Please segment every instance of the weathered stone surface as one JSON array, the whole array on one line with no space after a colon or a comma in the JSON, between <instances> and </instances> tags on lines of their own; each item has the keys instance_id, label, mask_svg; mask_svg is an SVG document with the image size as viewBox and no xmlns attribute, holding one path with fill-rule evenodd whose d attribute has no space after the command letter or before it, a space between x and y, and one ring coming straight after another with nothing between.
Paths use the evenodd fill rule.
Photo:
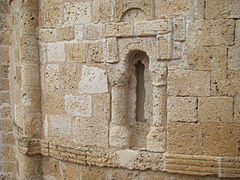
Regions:
<instances>
[{"instance_id":1,"label":"weathered stone surface","mask_svg":"<svg viewBox=\"0 0 240 180\"><path fill-rule=\"evenodd\" d=\"M231 46L230 48L229 46L228 53L228 69L231 70L240 70L240 46Z\"/></svg>"},{"instance_id":2,"label":"weathered stone surface","mask_svg":"<svg viewBox=\"0 0 240 180\"><path fill-rule=\"evenodd\" d=\"M20 33L23 34L34 34L38 25L38 21L34 20L38 18L38 12L35 10L30 10L26 9L23 11L21 11L20 18Z\"/></svg>"},{"instance_id":3,"label":"weathered stone surface","mask_svg":"<svg viewBox=\"0 0 240 180\"><path fill-rule=\"evenodd\" d=\"M14 132L3 132L2 135L2 144L14 145L15 143L15 139L13 133Z\"/></svg>"},{"instance_id":4,"label":"weathered stone surface","mask_svg":"<svg viewBox=\"0 0 240 180\"><path fill-rule=\"evenodd\" d=\"M173 41L172 54L172 59L180 59L182 56L183 46L184 45L180 42L175 41L174 43Z\"/></svg>"},{"instance_id":5,"label":"weathered stone surface","mask_svg":"<svg viewBox=\"0 0 240 180\"><path fill-rule=\"evenodd\" d=\"M39 23L41 27L56 27L60 25L63 21L63 17L64 11L63 6L60 4L49 4L51 5L44 6L44 7L40 9L40 23Z\"/></svg>"},{"instance_id":6,"label":"weathered stone surface","mask_svg":"<svg viewBox=\"0 0 240 180\"><path fill-rule=\"evenodd\" d=\"M60 70L58 64L49 64L46 66L45 73L45 90L51 92L57 91L60 90Z\"/></svg>"},{"instance_id":7,"label":"weathered stone surface","mask_svg":"<svg viewBox=\"0 0 240 180\"><path fill-rule=\"evenodd\" d=\"M240 20L236 20L238 21L235 21L235 43L238 45L240 45Z\"/></svg>"},{"instance_id":8,"label":"weathered stone surface","mask_svg":"<svg viewBox=\"0 0 240 180\"><path fill-rule=\"evenodd\" d=\"M81 167L80 170L80 174L81 180L90 180L88 179L95 180L105 180L106 178L106 171L103 169L95 167Z\"/></svg>"},{"instance_id":9,"label":"weathered stone surface","mask_svg":"<svg viewBox=\"0 0 240 180\"><path fill-rule=\"evenodd\" d=\"M59 161L52 158L44 157L42 162L43 162L42 166L43 168L43 172L45 176L51 176L57 179L60 179L61 178L60 169L60 165Z\"/></svg>"},{"instance_id":10,"label":"weathered stone surface","mask_svg":"<svg viewBox=\"0 0 240 180\"><path fill-rule=\"evenodd\" d=\"M224 71L220 72L216 71L212 71L211 74L211 95L214 96L234 96L235 94L240 92L240 72L238 71Z\"/></svg>"},{"instance_id":11,"label":"weathered stone surface","mask_svg":"<svg viewBox=\"0 0 240 180\"><path fill-rule=\"evenodd\" d=\"M93 67L87 66L84 65L82 68L82 75L81 80L79 84L79 89L80 93L101 93L108 92L108 86L106 72L105 70L97 67Z\"/></svg>"},{"instance_id":12,"label":"weathered stone surface","mask_svg":"<svg viewBox=\"0 0 240 180\"><path fill-rule=\"evenodd\" d=\"M104 45L103 41L94 41L96 42L92 42L89 44L88 55L88 60L89 62L100 63L105 61Z\"/></svg>"},{"instance_id":13,"label":"weathered stone surface","mask_svg":"<svg viewBox=\"0 0 240 180\"><path fill-rule=\"evenodd\" d=\"M8 78L9 70L9 65L0 65L0 77L4 78Z\"/></svg>"},{"instance_id":14,"label":"weathered stone surface","mask_svg":"<svg viewBox=\"0 0 240 180\"><path fill-rule=\"evenodd\" d=\"M0 79L0 91L8 91L9 89L9 80L7 79Z\"/></svg>"},{"instance_id":15,"label":"weathered stone surface","mask_svg":"<svg viewBox=\"0 0 240 180\"><path fill-rule=\"evenodd\" d=\"M191 0L160 0L156 0L156 13L157 17L170 17L179 15L184 16L184 15L188 15L191 7Z\"/></svg>"},{"instance_id":16,"label":"weathered stone surface","mask_svg":"<svg viewBox=\"0 0 240 180\"><path fill-rule=\"evenodd\" d=\"M204 148L203 152L205 155L224 156L236 156L238 155L239 137L240 129L239 125L233 124L218 125L210 123L208 124L204 124L203 127L203 131L204 137L203 135L204 144Z\"/></svg>"},{"instance_id":17,"label":"weathered stone surface","mask_svg":"<svg viewBox=\"0 0 240 180\"><path fill-rule=\"evenodd\" d=\"M165 152L166 150L166 132L165 128L161 127L151 127L148 135L147 136L147 140L146 138L147 144L147 150L155 152Z\"/></svg>"},{"instance_id":18,"label":"weathered stone surface","mask_svg":"<svg viewBox=\"0 0 240 180\"><path fill-rule=\"evenodd\" d=\"M56 33L55 29L40 29L39 32L39 39L44 42L54 42L56 37Z\"/></svg>"},{"instance_id":19,"label":"weathered stone surface","mask_svg":"<svg viewBox=\"0 0 240 180\"><path fill-rule=\"evenodd\" d=\"M233 106L234 110L234 122L235 122L239 123L240 121L240 97L239 96L235 96L237 97L234 97L234 108Z\"/></svg>"},{"instance_id":20,"label":"weathered stone surface","mask_svg":"<svg viewBox=\"0 0 240 180\"><path fill-rule=\"evenodd\" d=\"M218 1L212 0L207 0L206 2L205 15L206 19L212 19L223 18L239 18L240 16L240 2L237 0L216 0Z\"/></svg>"},{"instance_id":21,"label":"weathered stone surface","mask_svg":"<svg viewBox=\"0 0 240 180\"><path fill-rule=\"evenodd\" d=\"M72 128L72 118L69 116L61 115L49 115L48 121L49 121L48 129L49 133L48 133L50 137L54 138L63 139L68 139L70 137Z\"/></svg>"},{"instance_id":22,"label":"weathered stone surface","mask_svg":"<svg viewBox=\"0 0 240 180\"><path fill-rule=\"evenodd\" d=\"M118 54L117 47L117 39L115 38L107 38L105 42L106 46L106 49L107 53L106 51L107 57L106 62L111 63L115 63L119 61L118 59L117 52Z\"/></svg>"},{"instance_id":23,"label":"weathered stone surface","mask_svg":"<svg viewBox=\"0 0 240 180\"><path fill-rule=\"evenodd\" d=\"M116 151L117 156L118 154L119 165L123 167L129 166L133 166L134 161L136 160L139 155L140 154L136 151L127 149L128 150L124 150Z\"/></svg>"},{"instance_id":24,"label":"weathered stone surface","mask_svg":"<svg viewBox=\"0 0 240 180\"><path fill-rule=\"evenodd\" d=\"M69 26L67 27L57 28L56 31L56 41L66 41L73 40L75 37L75 30L73 26Z\"/></svg>"},{"instance_id":25,"label":"weathered stone surface","mask_svg":"<svg viewBox=\"0 0 240 180\"><path fill-rule=\"evenodd\" d=\"M206 123L222 123L233 122L233 101L232 97L200 97L198 100L198 116L200 121Z\"/></svg>"},{"instance_id":26,"label":"weathered stone surface","mask_svg":"<svg viewBox=\"0 0 240 180\"><path fill-rule=\"evenodd\" d=\"M205 71L200 71L180 70L170 70L168 73L168 95L175 96L209 96L210 94L210 73Z\"/></svg>"},{"instance_id":27,"label":"weathered stone surface","mask_svg":"<svg viewBox=\"0 0 240 180\"><path fill-rule=\"evenodd\" d=\"M50 62L61 62L65 61L65 57L64 44L62 43L50 43L48 44L47 53L47 61Z\"/></svg>"},{"instance_id":28,"label":"weathered stone surface","mask_svg":"<svg viewBox=\"0 0 240 180\"><path fill-rule=\"evenodd\" d=\"M198 124L186 123L169 123L167 126L167 131L168 135L167 142L167 151L168 153L181 154L198 154L202 154L202 150L203 150L202 144L203 140L202 139L202 135L201 126L197 123Z\"/></svg>"},{"instance_id":29,"label":"weathered stone surface","mask_svg":"<svg viewBox=\"0 0 240 180\"><path fill-rule=\"evenodd\" d=\"M86 62L87 60L87 54L88 44L86 43L72 43L70 44L66 44L65 46L66 60L70 61L81 62Z\"/></svg>"},{"instance_id":30,"label":"weathered stone surface","mask_svg":"<svg viewBox=\"0 0 240 180\"><path fill-rule=\"evenodd\" d=\"M187 21L183 18L176 18L175 20L174 18L173 24L174 40L177 41L184 41L185 39L185 30L186 32L185 21Z\"/></svg>"},{"instance_id":31,"label":"weathered stone surface","mask_svg":"<svg viewBox=\"0 0 240 180\"><path fill-rule=\"evenodd\" d=\"M187 29L186 40L191 45L201 44L203 46L225 45L231 45L233 44L234 36L234 20L230 19L217 19L219 20L215 20L195 21L189 25Z\"/></svg>"},{"instance_id":32,"label":"weathered stone surface","mask_svg":"<svg viewBox=\"0 0 240 180\"><path fill-rule=\"evenodd\" d=\"M65 2L64 7L64 18L65 24L85 24L91 22L91 13L90 15L91 10L91 6L89 2Z\"/></svg>"},{"instance_id":33,"label":"weathered stone surface","mask_svg":"<svg viewBox=\"0 0 240 180\"><path fill-rule=\"evenodd\" d=\"M168 115L167 114L168 122L196 122L198 121L197 116L197 98L193 97L168 97L167 105L167 109Z\"/></svg>"},{"instance_id":34,"label":"weathered stone surface","mask_svg":"<svg viewBox=\"0 0 240 180\"><path fill-rule=\"evenodd\" d=\"M58 92L54 92L52 93L48 93L44 96L43 97L44 109L46 113L53 114L62 114L64 111L64 95L62 93Z\"/></svg>"},{"instance_id":35,"label":"weathered stone surface","mask_svg":"<svg viewBox=\"0 0 240 180\"><path fill-rule=\"evenodd\" d=\"M149 21L144 21L136 22L135 25L135 35L140 36L152 35L165 34L171 31L171 22L167 19L163 19L159 20Z\"/></svg>"},{"instance_id":36,"label":"weathered stone surface","mask_svg":"<svg viewBox=\"0 0 240 180\"><path fill-rule=\"evenodd\" d=\"M75 39L78 41L82 41L84 37L84 25L75 25Z\"/></svg>"},{"instance_id":37,"label":"weathered stone surface","mask_svg":"<svg viewBox=\"0 0 240 180\"><path fill-rule=\"evenodd\" d=\"M193 48L189 47L189 48L185 50L185 51L187 58L187 64L189 69L198 70L212 70L216 71L225 70L227 65L227 49L225 46L211 47L206 47L196 46Z\"/></svg>"},{"instance_id":38,"label":"weathered stone surface","mask_svg":"<svg viewBox=\"0 0 240 180\"><path fill-rule=\"evenodd\" d=\"M132 9L141 9L144 13L146 15L147 19L153 19L154 12L153 11L154 5L153 1L145 0L140 0L136 2L135 0L118 0L115 2L116 12L116 16L117 20L121 20L125 13Z\"/></svg>"},{"instance_id":39,"label":"weathered stone surface","mask_svg":"<svg viewBox=\"0 0 240 180\"><path fill-rule=\"evenodd\" d=\"M84 95L74 96L71 94L69 95L65 95L64 100L65 98L65 109L68 114L76 116L87 117L91 117L92 115L92 97L89 95Z\"/></svg>"},{"instance_id":40,"label":"weathered stone surface","mask_svg":"<svg viewBox=\"0 0 240 180\"><path fill-rule=\"evenodd\" d=\"M157 38L157 58L161 60L170 60L171 58L172 47L171 36L169 35L158 35Z\"/></svg>"},{"instance_id":41,"label":"weathered stone surface","mask_svg":"<svg viewBox=\"0 0 240 180\"><path fill-rule=\"evenodd\" d=\"M0 64L8 64L10 59L9 56L9 48L5 46L0 46L0 55L1 53L0 60Z\"/></svg>"},{"instance_id":42,"label":"weathered stone surface","mask_svg":"<svg viewBox=\"0 0 240 180\"><path fill-rule=\"evenodd\" d=\"M105 37L124 37L133 35L133 26L131 24L123 22L119 23L115 23L111 22L112 23L105 23L104 26L104 33Z\"/></svg>"},{"instance_id":43,"label":"weathered stone surface","mask_svg":"<svg viewBox=\"0 0 240 180\"><path fill-rule=\"evenodd\" d=\"M112 0L93 0L92 7L92 17L93 21L97 21L95 22L102 21L100 22L109 21L111 19L112 15L113 8L113 4Z\"/></svg>"},{"instance_id":44,"label":"weathered stone surface","mask_svg":"<svg viewBox=\"0 0 240 180\"><path fill-rule=\"evenodd\" d=\"M14 155L15 151L14 153L14 147L9 145L7 146L8 145L1 147L0 150L0 161L11 161L15 160Z\"/></svg>"},{"instance_id":45,"label":"weathered stone surface","mask_svg":"<svg viewBox=\"0 0 240 180\"><path fill-rule=\"evenodd\" d=\"M78 179L79 177L78 170L78 166L75 164L64 162L62 162L61 165L63 174L62 177L65 180Z\"/></svg>"},{"instance_id":46,"label":"weathered stone surface","mask_svg":"<svg viewBox=\"0 0 240 180\"><path fill-rule=\"evenodd\" d=\"M102 36L102 24L100 23L98 24L93 24L85 25L84 28L84 39L89 40L96 40L101 38Z\"/></svg>"}]
</instances>

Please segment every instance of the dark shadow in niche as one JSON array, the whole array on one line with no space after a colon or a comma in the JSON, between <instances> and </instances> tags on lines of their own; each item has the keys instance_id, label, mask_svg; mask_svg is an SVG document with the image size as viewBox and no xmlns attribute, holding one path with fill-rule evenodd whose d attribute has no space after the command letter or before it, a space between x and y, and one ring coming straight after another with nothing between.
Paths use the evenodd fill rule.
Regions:
<instances>
[{"instance_id":1,"label":"dark shadow in niche","mask_svg":"<svg viewBox=\"0 0 240 180\"><path fill-rule=\"evenodd\" d=\"M128 109L127 107L128 125L130 134L129 147L133 149L137 149L146 148L146 138L149 132L150 126L152 123L152 82L150 74L149 65L149 59L146 53L142 51L137 50L133 51L130 51L127 57L129 78L127 89L128 97Z\"/></svg>"}]
</instances>

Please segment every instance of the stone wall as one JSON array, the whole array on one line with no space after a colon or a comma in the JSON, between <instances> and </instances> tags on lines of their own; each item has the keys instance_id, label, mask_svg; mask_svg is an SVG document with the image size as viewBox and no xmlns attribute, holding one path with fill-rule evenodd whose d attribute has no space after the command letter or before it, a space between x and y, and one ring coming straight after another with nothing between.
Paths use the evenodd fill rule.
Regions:
<instances>
[{"instance_id":1,"label":"stone wall","mask_svg":"<svg viewBox=\"0 0 240 180\"><path fill-rule=\"evenodd\" d=\"M13 133L12 116L11 110L10 83L10 79L9 81L10 76L9 72L10 58L9 54L11 43L12 45L11 38L11 23L10 8L8 2L5 0L1 0L0 3L0 180L5 178L10 179L15 177L16 170L15 149L15 141Z\"/></svg>"},{"instance_id":2,"label":"stone wall","mask_svg":"<svg viewBox=\"0 0 240 180\"><path fill-rule=\"evenodd\" d=\"M16 141L16 154L18 165L17 175L18 179L54 179L201 179L240 178L240 60L240 1L236 0L72 0L29 0L13 1L0 1L5 6L11 5L7 17L12 31L1 31L1 50L6 57L2 63L3 77L1 91L6 94L3 99L9 99L8 77L11 83L11 100L6 107L10 108L11 103ZM1 130L2 138L0 142L4 143L4 133L11 133L11 129ZM13 145L2 145L3 148L10 147L14 149ZM10 126L11 117L5 125ZM7 69L10 63L10 76ZM15 155L9 155L10 159Z\"/></svg>"}]
</instances>

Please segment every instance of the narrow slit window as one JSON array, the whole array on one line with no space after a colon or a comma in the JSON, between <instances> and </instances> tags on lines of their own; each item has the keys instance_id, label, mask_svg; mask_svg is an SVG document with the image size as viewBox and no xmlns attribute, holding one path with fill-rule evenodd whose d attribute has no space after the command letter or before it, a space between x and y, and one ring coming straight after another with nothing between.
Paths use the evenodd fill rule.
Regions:
<instances>
[{"instance_id":1,"label":"narrow slit window","mask_svg":"<svg viewBox=\"0 0 240 180\"><path fill-rule=\"evenodd\" d=\"M145 97L144 74L144 63L143 65L141 61L139 61L135 64L136 72L136 77L137 81L136 88L136 120L138 121L145 122L144 113L144 103Z\"/></svg>"}]
</instances>

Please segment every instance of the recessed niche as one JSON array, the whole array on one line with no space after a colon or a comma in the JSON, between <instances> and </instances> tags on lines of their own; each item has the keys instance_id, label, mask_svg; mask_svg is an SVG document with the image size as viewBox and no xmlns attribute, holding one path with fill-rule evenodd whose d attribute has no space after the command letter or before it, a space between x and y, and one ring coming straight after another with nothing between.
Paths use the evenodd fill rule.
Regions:
<instances>
[{"instance_id":1,"label":"recessed niche","mask_svg":"<svg viewBox=\"0 0 240 180\"><path fill-rule=\"evenodd\" d=\"M150 126L152 122L152 82L149 69L149 61L148 57L146 53L141 51L131 51L127 56L129 64L129 79L127 91L128 91L128 102L127 100L128 106L127 110L128 120L128 125L130 133L130 137L129 144L130 148L146 148L146 138L149 132Z\"/></svg>"}]
</instances>

